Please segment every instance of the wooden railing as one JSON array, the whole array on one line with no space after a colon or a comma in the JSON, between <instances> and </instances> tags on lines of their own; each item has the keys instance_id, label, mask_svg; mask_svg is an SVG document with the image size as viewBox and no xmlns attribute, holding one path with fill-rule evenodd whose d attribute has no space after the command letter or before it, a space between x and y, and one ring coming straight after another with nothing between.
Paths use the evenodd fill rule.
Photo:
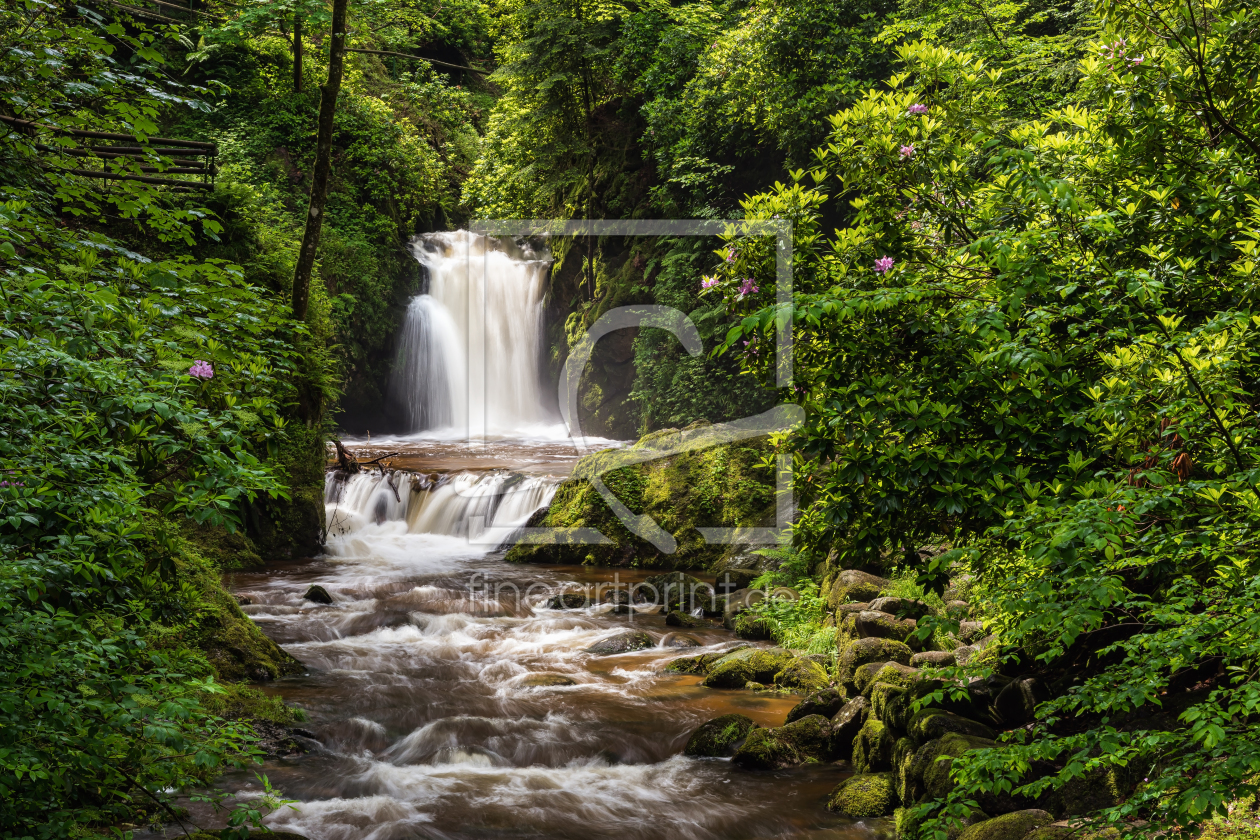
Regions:
<instances>
[{"instance_id":1,"label":"wooden railing","mask_svg":"<svg viewBox=\"0 0 1260 840\"><path fill-rule=\"evenodd\" d=\"M60 128L0 114L0 121L24 133L36 134L46 132L74 138L82 142L73 147L57 146L36 142L34 147L48 155L100 161L100 169L45 163L45 168L63 173L105 180L127 180L177 188L213 190L216 167L217 146L213 143L169 138L151 137L143 141L133 135ZM109 167L109 161L125 161L143 164L123 169ZM163 176L176 175L198 176L200 180L175 179L146 173L156 173ZM164 158L160 165L155 165L154 155ZM90 141L109 141L104 144Z\"/></svg>"}]
</instances>

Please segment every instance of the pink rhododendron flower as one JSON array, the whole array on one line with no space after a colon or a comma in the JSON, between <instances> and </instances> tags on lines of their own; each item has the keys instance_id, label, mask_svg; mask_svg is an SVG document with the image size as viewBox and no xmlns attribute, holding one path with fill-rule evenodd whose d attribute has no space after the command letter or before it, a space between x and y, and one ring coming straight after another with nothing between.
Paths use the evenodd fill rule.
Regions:
<instances>
[{"instance_id":1,"label":"pink rhododendron flower","mask_svg":"<svg viewBox=\"0 0 1260 840\"><path fill-rule=\"evenodd\" d=\"M908 145L903 145L900 147L899 154L903 159L912 157L915 152L915 148L913 144Z\"/></svg>"},{"instance_id":2,"label":"pink rhododendron flower","mask_svg":"<svg viewBox=\"0 0 1260 840\"><path fill-rule=\"evenodd\" d=\"M752 278L746 278L742 283L739 289L739 296L744 297L759 291L759 287L757 286Z\"/></svg>"},{"instance_id":3,"label":"pink rhododendron flower","mask_svg":"<svg viewBox=\"0 0 1260 840\"><path fill-rule=\"evenodd\" d=\"M707 290L713 288L718 284L718 279L716 275L714 276L708 276L702 277L701 290Z\"/></svg>"},{"instance_id":4,"label":"pink rhododendron flower","mask_svg":"<svg viewBox=\"0 0 1260 840\"><path fill-rule=\"evenodd\" d=\"M877 273L885 273L892 269L894 265L894 259L886 256L875 260L874 269Z\"/></svg>"},{"instance_id":5,"label":"pink rhododendron flower","mask_svg":"<svg viewBox=\"0 0 1260 840\"><path fill-rule=\"evenodd\" d=\"M726 260L727 263L734 263L737 257L737 252L733 249L728 249Z\"/></svg>"},{"instance_id":6,"label":"pink rhododendron flower","mask_svg":"<svg viewBox=\"0 0 1260 840\"><path fill-rule=\"evenodd\" d=\"M928 105L917 103L910 106L906 112L910 115L920 115L928 112Z\"/></svg>"},{"instance_id":7,"label":"pink rhododendron flower","mask_svg":"<svg viewBox=\"0 0 1260 840\"><path fill-rule=\"evenodd\" d=\"M213 367L207 362L202 360L196 360L194 364L189 371L189 375L193 377L207 380L212 378L214 375Z\"/></svg>"}]
</instances>

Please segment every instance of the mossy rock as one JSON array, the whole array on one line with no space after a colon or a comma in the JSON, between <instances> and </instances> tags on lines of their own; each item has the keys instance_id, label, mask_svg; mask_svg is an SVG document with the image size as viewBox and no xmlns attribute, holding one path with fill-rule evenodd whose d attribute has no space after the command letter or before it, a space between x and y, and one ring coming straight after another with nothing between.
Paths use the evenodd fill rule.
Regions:
<instances>
[{"instance_id":1,"label":"mossy rock","mask_svg":"<svg viewBox=\"0 0 1260 840\"><path fill-rule=\"evenodd\" d=\"M816 692L829 686L830 680L828 673L818 662L806 657L795 657L774 676L773 681L775 685L793 690L807 692ZM830 717L833 712L820 712L825 717Z\"/></svg>"},{"instance_id":2,"label":"mossy rock","mask_svg":"<svg viewBox=\"0 0 1260 840\"><path fill-rule=\"evenodd\" d=\"M1053 817L1044 810L1028 809L1009 813L971 825L962 831L957 840L1021 840L1030 832L1053 821Z\"/></svg>"},{"instance_id":3,"label":"mossy rock","mask_svg":"<svg viewBox=\"0 0 1260 840\"><path fill-rule=\"evenodd\" d=\"M719 611L716 593L712 585L700 579L682 572L677 571L646 578L642 583L631 588L635 595L656 604L662 605L665 610L670 611L678 610L684 613L689 613L699 608L711 613Z\"/></svg>"},{"instance_id":4,"label":"mossy rock","mask_svg":"<svg viewBox=\"0 0 1260 840\"><path fill-rule=\"evenodd\" d=\"M832 610L849 601L869 601L877 597L892 585L887 579L856 570L843 570L837 576L828 595L828 605Z\"/></svg>"},{"instance_id":5,"label":"mossy rock","mask_svg":"<svg viewBox=\"0 0 1260 840\"><path fill-rule=\"evenodd\" d=\"M688 628L695 628L710 627L709 623L704 620L676 610L668 613L665 619L665 624L668 626Z\"/></svg>"},{"instance_id":6,"label":"mossy rock","mask_svg":"<svg viewBox=\"0 0 1260 840\"><path fill-rule=\"evenodd\" d=\"M758 641L771 640L773 633L773 625L765 618L749 612L742 612L734 616L726 626L737 636L744 639Z\"/></svg>"},{"instance_id":7,"label":"mossy rock","mask_svg":"<svg viewBox=\"0 0 1260 840\"><path fill-rule=\"evenodd\" d=\"M655 642L647 633L640 631L628 631L600 641L587 648L585 652L603 656L621 654L655 647Z\"/></svg>"},{"instance_id":8,"label":"mossy rock","mask_svg":"<svg viewBox=\"0 0 1260 840\"><path fill-rule=\"evenodd\" d=\"M912 697L906 688L882 682L875 682L866 693L871 702L872 712L876 717L898 730L904 731L908 725L911 712Z\"/></svg>"},{"instance_id":9,"label":"mossy rock","mask_svg":"<svg viewBox=\"0 0 1260 840\"><path fill-rule=\"evenodd\" d=\"M831 795L827 804L828 809L850 818L863 818L893 816L898 803L892 775L886 773L863 773L855 775L841 782Z\"/></svg>"},{"instance_id":10,"label":"mossy rock","mask_svg":"<svg viewBox=\"0 0 1260 840\"><path fill-rule=\"evenodd\" d=\"M920 744L938 739L949 733L954 733L992 740L997 738L997 733L991 728L983 723L938 708L927 708L915 713L908 727L908 734Z\"/></svg>"},{"instance_id":11,"label":"mossy rock","mask_svg":"<svg viewBox=\"0 0 1260 840\"><path fill-rule=\"evenodd\" d=\"M856 740L870 713L870 705L867 698L859 696L848 701L831 719L830 745L828 751L833 758L848 760L852 758Z\"/></svg>"},{"instance_id":12,"label":"mossy rock","mask_svg":"<svg viewBox=\"0 0 1260 840\"><path fill-rule=\"evenodd\" d=\"M1024 840L1067 840L1077 834L1070 826L1048 824L1035 829L1025 835Z\"/></svg>"},{"instance_id":13,"label":"mossy rock","mask_svg":"<svg viewBox=\"0 0 1260 840\"><path fill-rule=\"evenodd\" d=\"M732 755L752 730L759 728L749 717L737 714L727 714L709 721L698 728L692 735L683 751L684 755L696 757L726 757Z\"/></svg>"},{"instance_id":14,"label":"mossy rock","mask_svg":"<svg viewBox=\"0 0 1260 840\"><path fill-rule=\"evenodd\" d=\"M918 837L921 821L913 817L914 807L909 805L897 809L894 815L896 838L903 838ZM945 830L947 840L956 840L965 828L991 818L979 809L973 809L967 817L962 820L962 827L948 826ZM903 798L903 802L907 801Z\"/></svg>"},{"instance_id":15,"label":"mossy rock","mask_svg":"<svg viewBox=\"0 0 1260 840\"><path fill-rule=\"evenodd\" d=\"M1058 817L1084 815L1102 808L1115 806L1121 802L1133 791L1135 774L1132 769L1112 766L1098 768L1070 781L1048 798L1048 808Z\"/></svg>"},{"instance_id":16,"label":"mossy rock","mask_svg":"<svg viewBox=\"0 0 1260 840\"><path fill-rule=\"evenodd\" d=\"M747 682L772 683L775 675L790 663L793 657L785 651L775 648L767 649L750 647L733 652L713 662L703 683L708 688L742 688Z\"/></svg>"},{"instance_id":17,"label":"mossy rock","mask_svg":"<svg viewBox=\"0 0 1260 840\"><path fill-rule=\"evenodd\" d=\"M761 572L755 569L739 568L729 568L718 573L714 583L715 589L721 597L740 590L747 590L755 579L760 576Z\"/></svg>"},{"instance_id":18,"label":"mossy rock","mask_svg":"<svg viewBox=\"0 0 1260 840\"><path fill-rule=\"evenodd\" d=\"M844 707L846 700L845 694L841 691L834 688L825 688L808 695L789 711L785 723L790 723L806 716L816 714L831 718Z\"/></svg>"},{"instance_id":19,"label":"mossy rock","mask_svg":"<svg viewBox=\"0 0 1260 840\"><path fill-rule=\"evenodd\" d=\"M837 661L837 671L840 684L854 693L856 687L853 683L854 673L860 666L873 662L896 662L908 664L913 653L909 647L903 643L893 640L870 638L850 642L842 648Z\"/></svg>"},{"instance_id":20,"label":"mossy rock","mask_svg":"<svg viewBox=\"0 0 1260 840\"><path fill-rule=\"evenodd\" d=\"M325 605L332 605L333 599L326 589L318 584L309 586L302 598L305 600Z\"/></svg>"},{"instance_id":21,"label":"mossy rock","mask_svg":"<svg viewBox=\"0 0 1260 840\"><path fill-rule=\"evenodd\" d=\"M580 609L589 606L589 599L585 593L578 591L565 591L554 595L547 601L546 607L553 610L566 609Z\"/></svg>"},{"instance_id":22,"label":"mossy rock","mask_svg":"<svg viewBox=\"0 0 1260 840\"><path fill-rule=\"evenodd\" d=\"M666 648L694 648L703 646L700 640L688 635L676 632L672 632L665 635L660 641L660 646Z\"/></svg>"},{"instance_id":23,"label":"mossy rock","mask_svg":"<svg viewBox=\"0 0 1260 840\"><path fill-rule=\"evenodd\" d=\"M924 601L884 596L870 602L870 609L876 611L887 613L898 618L907 618L917 620L933 613L932 608Z\"/></svg>"},{"instance_id":24,"label":"mossy rock","mask_svg":"<svg viewBox=\"0 0 1260 840\"><path fill-rule=\"evenodd\" d=\"M917 627L917 622L912 619L900 619L887 613L874 610L867 610L857 614L853 621L853 630L860 638L880 638L891 639L909 644L916 643L911 637Z\"/></svg>"},{"instance_id":25,"label":"mossy rock","mask_svg":"<svg viewBox=\"0 0 1260 840\"><path fill-rule=\"evenodd\" d=\"M909 663L912 667L921 668L929 667L936 668L943 668L955 665L956 661L954 653L949 651L923 651L913 655Z\"/></svg>"},{"instance_id":26,"label":"mossy rock","mask_svg":"<svg viewBox=\"0 0 1260 840\"><path fill-rule=\"evenodd\" d=\"M943 799L953 788L954 784L950 776L951 760L973 749L987 748L995 746L995 742L988 739L954 733L950 733L940 738L923 744L915 753L910 773L921 782L927 795L935 799Z\"/></svg>"},{"instance_id":27,"label":"mossy rock","mask_svg":"<svg viewBox=\"0 0 1260 840\"><path fill-rule=\"evenodd\" d=\"M748 648L744 646L728 650L713 652L696 656L690 656L680 657L671 661L664 670L669 673L684 673L707 674L714 663L739 650Z\"/></svg>"},{"instance_id":28,"label":"mossy rock","mask_svg":"<svg viewBox=\"0 0 1260 840\"><path fill-rule=\"evenodd\" d=\"M898 735L871 714L864 723L855 739L852 761L855 771L862 773L870 773L891 771L893 751Z\"/></svg>"},{"instance_id":29,"label":"mossy rock","mask_svg":"<svg viewBox=\"0 0 1260 840\"><path fill-rule=\"evenodd\" d=\"M811 715L781 727L752 730L732 758L732 764L749 769L777 769L826 760L826 751L830 727L827 719L819 715Z\"/></svg>"}]
</instances>

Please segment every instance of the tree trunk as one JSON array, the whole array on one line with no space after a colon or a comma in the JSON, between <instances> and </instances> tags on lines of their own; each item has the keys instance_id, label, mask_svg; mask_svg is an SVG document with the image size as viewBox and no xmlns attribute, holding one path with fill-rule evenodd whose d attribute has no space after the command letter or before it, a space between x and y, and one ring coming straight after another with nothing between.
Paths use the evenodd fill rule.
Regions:
<instances>
[{"instance_id":1,"label":"tree trunk","mask_svg":"<svg viewBox=\"0 0 1260 840\"><path fill-rule=\"evenodd\" d=\"M309 301L309 285L319 243L331 166L331 156L336 102L341 84L346 43L346 15L348 0L334 0L333 6L328 78L321 90L316 156L305 229L294 277L292 293L293 316L295 320L305 320Z\"/></svg>"},{"instance_id":2,"label":"tree trunk","mask_svg":"<svg viewBox=\"0 0 1260 840\"><path fill-rule=\"evenodd\" d=\"M293 84L295 93L300 93L302 89L303 65L303 20L299 13L295 13L294 18L293 61Z\"/></svg>"}]
</instances>

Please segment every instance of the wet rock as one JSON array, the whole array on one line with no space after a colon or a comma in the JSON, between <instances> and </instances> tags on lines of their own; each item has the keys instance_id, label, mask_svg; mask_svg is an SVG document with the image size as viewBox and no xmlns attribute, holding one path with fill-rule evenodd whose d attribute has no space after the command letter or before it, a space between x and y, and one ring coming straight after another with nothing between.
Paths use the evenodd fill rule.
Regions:
<instances>
[{"instance_id":1,"label":"wet rock","mask_svg":"<svg viewBox=\"0 0 1260 840\"><path fill-rule=\"evenodd\" d=\"M727 714L711 720L700 726L692 735L683 751L684 755L700 757L724 757L733 755L751 731L759 727L749 717L736 714Z\"/></svg>"},{"instance_id":2,"label":"wet rock","mask_svg":"<svg viewBox=\"0 0 1260 840\"><path fill-rule=\"evenodd\" d=\"M913 655L910 660L910 665L917 668L930 667L940 668L952 666L956 664L954 652L942 651L924 651Z\"/></svg>"},{"instance_id":3,"label":"wet rock","mask_svg":"<svg viewBox=\"0 0 1260 840\"><path fill-rule=\"evenodd\" d=\"M867 663L893 661L908 664L913 653L908 646L900 641L875 638L867 638L852 642L845 646L839 655L837 669L839 682L853 693L853 681L856 670Z\"/></svg>"},{"instance_id":4,"label":"wet rock","mask_svg":"<svg viewBox=\"0 0 1260 840\"><path fill-rule=\"evenodd\" d=\"M669 626L689 628L697 628L710 626L703 618L698 618L676 610L669 612L665 619L665 624Z\"/></svg>"},{"instance_id":5,"label":"wet rock","mask_svg":"<svg viewBox=\"0 0 1260 840\"><path fill-rule=\"evenodd\" d=\"M1034 720L1036 706L1047 698L1038 681L1034 679L1017 679L1008 684L998 692L993 701L993 709L1002 722L1009 726L1018 726Z\"/></svg>"},{"instance_id":6,"label":"wet rock","mask_svg":"<svg viewBox=\"0 0 1260 840\"><path fill-rule=\"evenodd\" d=\"M831 718L845 706L846 698L844 694L833 688L826 688L808 695L789 711L784 723L790 723L806 716L816 714Z\"/></svg>"},{"instance_id":7,"label":"wet rock","mask_svg":"<svg viewBox=\"0 0 1260 840\"><path fill-rule=\"evenodd\" d=\"M615 589L610 589L603 592L600 599L602 603L611 603L615 605L628 605L631 601L629 591L619 587Z\"/></svg>"},{"instance_id":8,"label":"wet rock","mask_svg":"<svg viewBox=\"0 0 1260 840\"><path fill-rule=\"evenodd\" d=\"M257 745L264 753L267 758L280 758L297 756L319 747L318 740L313 733L289 727L268 720L255 719L248 721L258 737Z\"/></svg>"},{"instance_id":9,"label":"wet rock","mask_svg":"<svg viewBox=\"0 0 1260 840\"><path fill-rule=\"evenodd\" d=\"M718 596L728 595L736 591L750 588L753 581L759 576L760 572L750 569L729 569L717 575L714 586Z\"/></svg>"},{"instance_id":10,"label":"wet rock","mask_svg":"<svg viewBox=\"0 0 1260 840\"><path fill-rule=\"evenodd\" d=\"M553 596L546 602L546 607L550 609L580 609L589 606L589 600L586 594L580 591L564 591Z\"/></svg>"},{"instance_id":11,"label":"wet rock","mask_svg":"<svg viewBox=\"0 0 1260 840\"><path fill-rule=\"evenodd\" d=\"M795 657L774 676L774 684L781 687L803 692L818 691L828 686L830 681L827 671L818 663L806 657ZM830 717L831 713L818 712L826 717Z\"/></svg>"},{"instance_id":12,"label":"wet rock","mask_svg":"<svg viewBox=\"0 0 1260 840\"><path fill-rule=\"evenodd\" d=\"M800 765L809 761L821 761L825 759L829 730L829 720L819 715L811 715L781 727L752 730L732 758L732 764L749 769L776 769Z\"/></svg>"},{"instance_id":13,"label":"wet rock","mask_svg":"<svg viewBox=\"0 0 1260 840\"><path fill-rule=\"evenodd\" d=\"M866 697L859 696L847 702L831 719L831 727L829 752L832 757L848 760L852 758L855 741L865 723L870 711L870 704Z\"/></svg>"},{"instance_id":14,"label":"wet rock","mask_svg":"<svg viewBox=\"0 0 1260 840\"><path fill-rule=\"evenodd\" d=\"M239 606L245 606L254 604L253 599L248 596L244 595L236 595L235 597L237 602Z\"/></svg>"},{"instance_id":15,"label":"wet rock","mask_svg":"<svg viewBox=\"0 0 1260 840\"><path fill-rule=\"evenodd\" d=\"M869 715L854 740L852 761L855 771L862 773L884 772L892 770L892 759L896 738L886 725L872 715Z\"/></svg>"},{"instance_id":16,"label":"wet rock","mask_svg":"<svg viewBox=\"0 0 1260 840\"><path fill-rule=\"evenodd\" d=\"M577 685L576 681L569 677L562 674L554 673L534 673L526 676L519 684L524 687L542 687L565 686Z\"/></svg>"},{"instance_id":17,"label":"wet rock","mask_svg":"<svg viewBox=\"0 0 1260 840\"><path fill-rule=\"evenodd\" d=\"M897 804L897 798L891 773L879 773L854 775L840 783L831 795L827 805L828 809L852 818L892 816Z\"/></svg>"},{"instance_id":18,"label":"wet rock","mask_svg":"<svg viewBox=\"0 0 1260 840\"><path fill-rule=\"evenodd\" d=\"M708 612L717 612L719 607L713 586L700 579L682 572L671 572L649 577L642 583L634 586L634 595L661 606L665 610L679 610L689 613L700 607Z\"/></svg>"},{"instance_id":19,"label":"wet rock","mask_svg":"<svg viewBox=\"0 0 1260 840\"><path fill-rule=\"evenodd\" d=\"M918 623L912 619L899 619L887 613L871 610L867 610L858 614L854 620L854 629L861 638L885 638L905 642L915 630Z\"/></svg>"},{"instance_id":20,"label":"wet rock","mask_svg":"<svg viewBox=\"0 0 1260 840\"><path fill-rule=\"evenodd\" d=\"M704 654L697 656L681 657L670 662L664 670L670 673L689 673L708 674L711 667L714 663L747 646L742 646L731 649Z\"/></svg>"},{"instance_id":21,"label":"wet rock","mask_svg":"<svg viewBox=\"0 0 1260 840\"><path fill-rule=\"evenodd\" d=\"M781 649L745 648L723 656L710 665L703 685L713 688L742 688L747 682L772 683L775 675L791 662L792 656Z\"/></svg>"},{"instance_id":22,"label":"wet rock","mask_svg":"<svg viewBox=\"0 0 1260 840\"><path fill-rule=\"evenodd\" d=\"M1033 809L1010 812L1009 813L977 823L963 830L958 840L1021 840L1031 831L1052 822L1054 818L1045 811Z\"/></svg>"},{"instance_id":23,"label":"wet rock","mask_svg":"<svg viewBox=\"0 0 1260 840\"><path fill-rule=\"evenodd\" d=\"M647 633L640 631L629 631L597 642L586 650L586 652L602 656L620 654L654 647L655 643Z\"/></svg>"},{"instance_id":24,"label":"wet rock","mask_svg":"<svg viewBox=\"0 0 1260 840\"><path fill-rule=\"evenodd\" d=\"M899 618L921 619L932 612L931 607L922 601L892 597L881 597L870 602L870 610L887 613Z\"/></svg>"},{"instance_id":25,"label":"wet rock","mask_svg":"<svg viewBox=\"0 0 1260 840\"><path fill-rule=\"evenodd\" d=\"M941 738L951 733L991 740L996 739L997 733L990 727L980 722L941 709L930 708L921 710L912 716L907 732L917 743L921 744Z\"/></svg>"},{"instance_id":26,"label":"wet rock","mask_svg":"<svg viewBox=\"0 0 1260 840\"><path fill-rule=\"evenodd\" d=\"M311 585L302 598L306 600L322 604L332 604L333 600L329 593L321 585Z\"/></svg>"},{"instance_id":27,"label":"wet rock","mask_svg":"<svg viewBox=\"0 0 1260 840\"><path fill-rule=\"evenodd\" d=\"M668 633L660 642L661 646L667 648L692 648L702 646L701 642L693 637L688 635L677 633Z\"/></svg>"},{"instance_id":28,"label":"wet rock","mask_svg":"<svg viewBox=\"0 0 1260 840\"><path fill-rule=\"evenodd\" d=\"M879 596L881 592L891 586L891 582L883 578L856 570L844 570L839 573L828 596L828 606L833 609L849 601L869 601Z\"/></svg>"}]
</instances>

